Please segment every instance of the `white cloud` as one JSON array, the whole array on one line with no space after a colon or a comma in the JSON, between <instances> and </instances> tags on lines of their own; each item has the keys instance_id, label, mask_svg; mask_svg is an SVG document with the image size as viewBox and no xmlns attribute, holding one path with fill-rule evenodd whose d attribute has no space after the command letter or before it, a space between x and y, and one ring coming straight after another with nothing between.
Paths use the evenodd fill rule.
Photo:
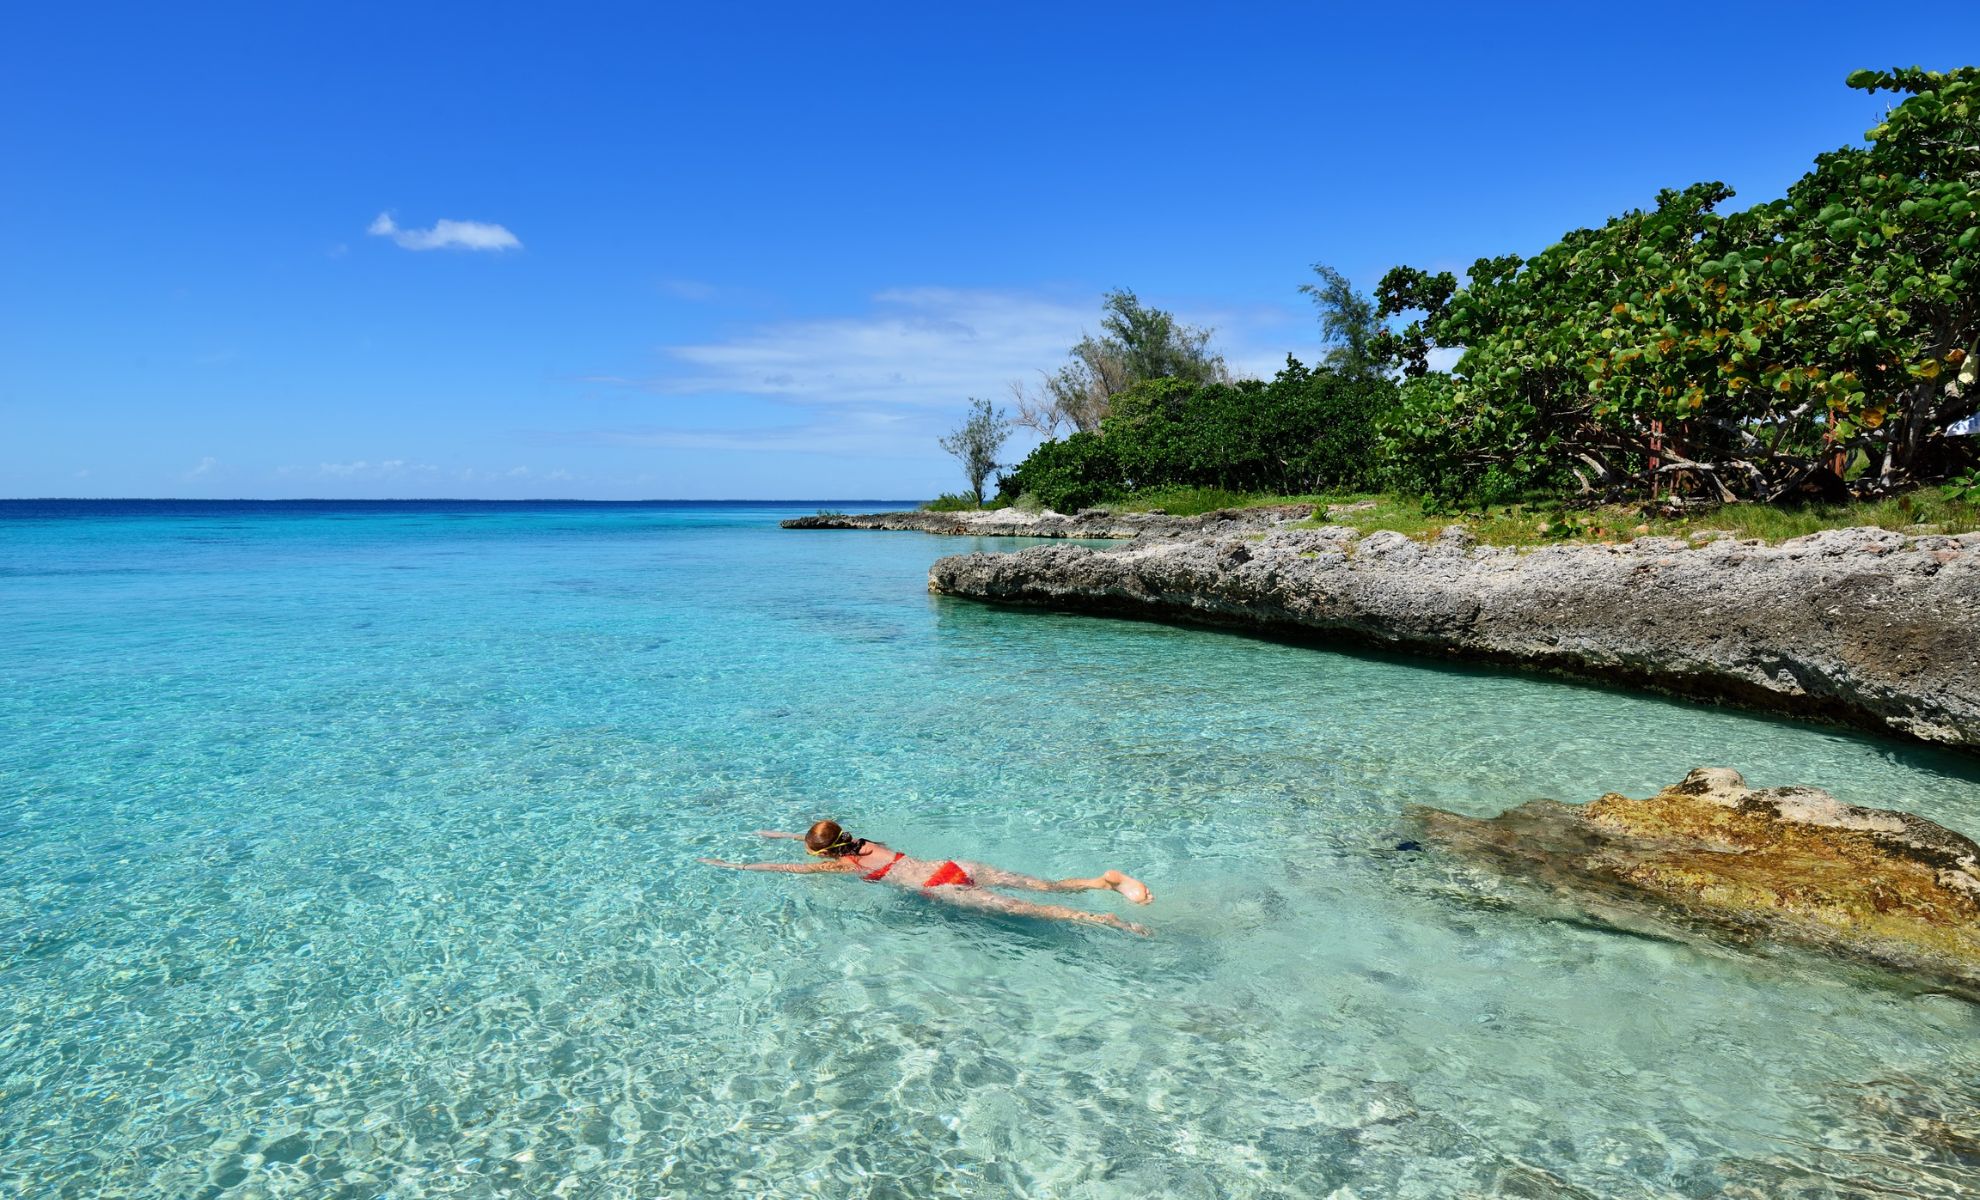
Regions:
<instances>
[{"instance_id":1,"label":"white cloud","mask_svg":"<svg viewBox=\"0 0 1980 1200\"><path fill-rule=\"evenodd\" d=\"M662 347L667 363L658 377L636 381L608 375L588 376L587 382L636 386L669 395L748 395L805 405L955 409L970 395L1003 402L1013 381L1035 384L1041 371L1057 370L1082 334L1098 331L1102 313L1099 295L1072 300L1013 292L927 287L889 290L875 295L869 314L770 323L743 330L723 340ZM1177 312L1183 323L1214 328L1213 344L1238 375L1269 378L1283 366L1289 348L1307 359L1318 358L1317 329L1291 306L1238 312Z\"/></svg>"},{"instance_id":2,"label":"white cloud","mask_svg":"<svg viewBox=\"0 0 1980 1200\"><path fill-rule=\"evenodd\" d=\"M408 229L399 227L389 213L381 212L366 229L367 234L389 238L402 248L417 251L440 249L456 249L482 251L502 251L522 248L522 243L502 225L473 221L439 220L430 229Z\"/></svg>"},{"instance_id":3,"label":"white cloud","mask_svg":"<svg viewBox=\"0 0 1980 1200\"><path fill-rule=\"evenodd\" d=\"M1038 369L1056 367L1084 328L1097 326L1098 303L1070 303L1016 294L922 287L882 292L869 315L810 319L758 326L725 340L665 347L671 370L641 385L669 394L753 395L806 404L955 407L967 396L1002 397L1010 380L1033 379Z\"/></svg>"},{"instance_id":4,"label":"white cloud","mask_svg":"<svg viewBox=\"0 0 1980 1200\"><path fill-rule=\"evenodd\" d=\"M1008 408L1010 383L1036 384L1041 371L1057 370L1084 332L1098 333L1102 298L922 286L880 292L862 314L746 325L727 338L662 347L663 365L652 378L599 373L582 377L584 382L703 399L710 407L737 397L754 397L810 411L786 424L715 427L653 423L598 429L536 432L535 439L546 444L620 445L706 452L786 453L940 460L935 438L953 428L967 398L976 395ZM1310 363L1323 353L1312 315L1296 302L1219 310L1192 309L1152 294L1145 301L1174 309L1183 323L1214 328L1213 344L1239 377L1269 378L1282 368L1289 350ZM1013 462L1029 448L1030 437L1020 433L1005 450Z\"/></svg>"},{"instance_id":5,"label":"white cloud","mask_svg":"<svg viewBox=\"0 0 1980 1200\"><path fill-rule=\"evenodd\" d=\"M375 462L368 460L356 460L348 462L321 462L313 469L313 473L321 477L352 479L381 479L400 478L415 474L429 474L439 470L433 464L411 463L406 460L395 458ZM310 467L284 467L278 472L285 475L312 474Z\"/></svg>"},{"instance_id":6,"label":"white cloud","mask_svg":"<svg viewBox=\"0 0 1980 1200\"><path fill-rule=\"evenodd\" d=\"M885 412L855 409L834 411L815 420L782 426L713 428L634 427L615 429L538 434L538 439L548 443L630 446L705 451L772 452L924 458L933 453L934 437L948 429L943 420L953 414Z\"/></svg>"},{"instance_id":7,"label":"white cloud","mask_svg":"<svg viewBox=\"0 0 1980 1200\"><path fill-rule=\"evenodd\" d=\"M218 465L218 460L212 456L205 456L191 470L187 472L185 478L190 479L197 478L211 474Z\"/></svg>"}]
</instances>

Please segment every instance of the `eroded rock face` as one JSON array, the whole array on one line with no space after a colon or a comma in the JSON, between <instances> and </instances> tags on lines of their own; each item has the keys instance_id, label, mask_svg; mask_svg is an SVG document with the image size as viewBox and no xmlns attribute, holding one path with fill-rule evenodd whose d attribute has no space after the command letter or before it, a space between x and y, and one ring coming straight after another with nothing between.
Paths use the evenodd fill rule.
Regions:
<instances>
[{"instance_id":1,"label":"eroded rock face","mask_svg":"<svg viewBox=\"0 0 1980 1200\"><path fill-rule=\"evenodd\" d=\"M1865 726L1936 743L1980 749L1980 535L1910 537L1873 528L1826 531L1773 546L1727 538L1698 548L1674 538L1645 537L1623 545L1565 545L1526 550L1477 546L1456 526L1428 545L1394 533L1331 527L1158 541L1146 537L1121 547L1040 546L1014 554L953 556L934 563L928 586L939 593L996 602L1033 604L1158 619L1228 624L1513 665Z\"/></svg>"},{"instance_id":2,"label":"eroded rock face","mask_svg":"<svg viewBox=\"0 0 1980 1200\"><path fill-rule=\"evenodd\" d=\"M912 511L859 514L821 514L782 521L782 529L884 530L909 531L954 536L1032 537L1066 539L1121 539L1226 536L1271 529L1311 517L1312 509L1306 506L1278 506L1222 510L1189 518L1157 513L1116 513L1098 508L1070 515L1047 511L1033 513L1010 509L983 512L946 512Z\"/></svg>"},{"instance_id":3,"label":"eroded rock face","mask_svg":"<svg viewBox=\"0 0 1980 1200\"><path fill-rule=\"evenodd\" d=\"M1737 938L1767 937L1903 971L1980 1000L1980 846L1960 834L1908 813L1852 806L1810 787L1751 790L1735 770L1704 767L1646 800L1607 794L1585 807L1538 800L1483 821L1425 807L1412 812L1427 840L1478 866L1537 885L1577 905L1579 914L1620 928L1642 930L1642 920L1666 913L1690 923L1685 928Z\"/></svg>"}]
</instances>

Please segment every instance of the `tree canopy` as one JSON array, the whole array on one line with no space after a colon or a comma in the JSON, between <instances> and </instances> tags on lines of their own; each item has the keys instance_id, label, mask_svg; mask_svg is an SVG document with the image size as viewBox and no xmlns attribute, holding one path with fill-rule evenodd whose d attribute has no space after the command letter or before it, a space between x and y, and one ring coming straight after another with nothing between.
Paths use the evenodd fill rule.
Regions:
<instances>
[{"instance_id":1,"label":"tree canopy","mask_svg":"<svg viewBox=\"0 0 1980 1200\"><path fill-rule=\"evenodd\" d=\"M1143 304L1131 289L1119 289L1105 294L1100 337L1085 335L1069 352L1069 361L1055 373L1045 375L1037 392L1015 383L1012 390L1020 412L1016 422L1054 438L1062 427L1077 432L1095 432L1108 412L1114 396L1136 384L1152 379L1171 378L1194 384L1224 382L1230 377L1222 356L1209 349L1213 330L1182 325L1169 312Z\"/></svg>"},{"instance_id":2,"label":"tree canopy","mask_svg":"<svg viewBox=\"0 0 1980 1200\"><path fill-rule=\"evenodd\" d=\"M1328 348L1320 364L1340 374L1357 378L1368 378L1380 373L1382 363L1377 351L1382 325L1373 301L1355 290L1345 277L1327 264L1316 263L1311 266L1319 281L1302 284L1298 290L1310 297L1318 310L1323 342Z\"/></svg>"},{"instance_id":3,"label":"tree canopy","mask_svg":"<svg viewBox=\"0 0 1980 1200\"><path fill-rule=\"evenodd\" d=\"M1980 69L1856 71L1847 86L1901 97L1859 145L1822 153L1782 197L1735 211L1728 186L1710 181L1658 192L1653 205L1568 234L1536 255L1479 258L1464 276L1397 266L1368 299L1325 263L1300 290L1316 303L1328 352L1315 370L1293 362L1272 383L1233 383L1206 330L1188 328L1124 290L1107 293L1100 335L1084 337L1038 395L1020 394L1021 419L1051 438L1004 481L1058 507L1148 487L1191 486L1286 491L1380 485L1420 493L1437 506L1541 495L1679 503L1884 494L1938 480L1980 494L1980 438L1963 434L1980 404ZM1449 375L1428 369L1435 349L1458 353Z\"/></svg>"},{"instance_id":4,"label":"tree canopy","mask_svg":"<svg viewBox=\"0 0 1980 1200\"><path fill-rule=\"evenodd\" d=\"M1013 497L1026 492L1048 507L1068 512L1138 490L1178 487L1214 488L1239 492L1308 493L1324 489L1376 487L1380 481L1369 433L1393 401L1394 385L1382 378L1353 379L1327 370L1311 370L1289 356L1286 367L1271 381L1194 383L1174 376L1144 381L1118 394L1098 429L1043 444L1001 482L1003 492Z\"/></svg>"},{"instance_id":5,"label":"tree canopy","mask_svg":"<svg viewBox=\"0 0 1980 1200\"><path fill-rule=\"evenodd\" d=\"M1946 432L1980 408L1972 367L1980 346L1980 68L1933 72L1912 69L1852 74L1849 87L1907 96L1860 146L1824 154L1784 198L1726 215L1717 210L1733 193L1719 182L1661 192L1654 206L1569 235L1528 261L1515 256L1478 260L1460 289L1452 276L1398 267L1377 288L1380 315L1421 314L1402 330L1378 338L1379 351L1408 374L1423 374L1430 347L1462 347L1453 386L1409 409L1399 435L1418 455L1446 453L1456 460L1431 473L1454 499L1495 473L1512 486L1574 486L1582 490L1640 494L1665 482L1711 499L1784 498L1807 488L1889 490L1941 477L1973 462L1972 442Z\"/></svg>"},{"instance_id":6,"label":"tree canopy","mask_svg":"<svg viewBox=\"0 0 1980 1200\"><path fill-rule=\"evenodd\" d=\"M1003 411L994 409L988 400L970 398L968 414L963 424L951 433L938 439L941 448L957 458L969 482L972 497L979 506L984 501L984 483L998 466L997 456L1009 434L1012 424Z\"/></svg>"}]
</instances>

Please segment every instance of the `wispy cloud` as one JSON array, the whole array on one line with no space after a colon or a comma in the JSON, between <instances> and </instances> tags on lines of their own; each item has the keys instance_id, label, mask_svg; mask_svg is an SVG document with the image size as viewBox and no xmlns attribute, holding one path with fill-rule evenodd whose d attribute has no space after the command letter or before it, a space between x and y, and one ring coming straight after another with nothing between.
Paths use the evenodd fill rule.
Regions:
<instances>
[{"instance_id":1,"label":"wispy cloud","mask_svg":"<svg viewBox=\"0 0 1980 1200\"><path fill-rule=\"evenodd\" d=\"M184 478L191 480L211 475L220 463L214 456L204 456L195 466L185 473Z\"/></svg>"},{"instance_id":2,"label":"wispy cloud","mask_svg":"<svg viewBox=\"0 0 1980 1200\"><path fill-rule=\"evenodd\" d=\"M945 428L938 414L839 409L814 420L767 427L682 428L658 426L637 426L585 431L541 432L530 436L546 444L608 445L706 451L775 452L915 458L927 458L935 436Z\"/></svg>"},{"instance_id":3,"label":"wispy cloud","mask_svg":"<svg viewBox=\"0 0 1980 1200\"><path fill-rule=\"evenodd\" d=\"M1056 365L1084 328L1095 324L1098 304L1077 304L1019 294L936 288L885 291L874 298L872 311L864 315L779 322L749 328L722 340L663 347L665 370L640 385L662 393L750 395L806 404L953 407L968 395L1001 396L1009 380L1030 378L1038 368Z\"/></svg>"},{"instance_id":4,"label":"wispy cloud","mask_svg":"<svg viewBox=\"0 0 1980 1200\"><path fill-rule=\"evenodd\" d=\"M1002 398L1013 381L1035 382L1040 371L1056 370L1083 333L1097 332L1101 312L1098 294L1078 301L1017 292L925 287L888 290L875 296L866 314L769 323L746 328L724 339L662 347L663 367L654 377L636 380L607 375L587 376L589 382L640 387L668 395L758 396L804 405L876 408L955 407L968 397ZM1214 343L1238 373L1269 376L1283 366L1286 350L1278 342L1290 336L1293 348L1313 357L1317 331L1309 332L1295 309L1235 313L1177 313L1184 322L1215 327Z\"/></svg>"},{"instance_id":5,"label":"wispy cloud","mask_svg":"<svg viewBox=\"0 0 1980 1200\"><path fill-rule=\"evenodd\" d=\"M325 478L352 479L390 479L431 474L438 471L438 467L428 463L416 463L400 458L379 460L356 460L344 462L321 462L314 466L285 466L278 469L278 473L286 476L313 475Z\"/></svg>"},{"instance_id":6,"label":"wispy cloud","mask_svg":"<svg viewBox=\"0 0 1980 1200\"><path fill-rule=\"evenodd\" d=\"M341 484L387 483L422 489L451 480L466 483L512 483L524 481L554 483L581 482L587 478L560 467L545 471L525 465L485 468L469 466L443 468L433 463L398 458L318 462L313 465L291 465L278 468L276 474L292 480L334 480ZM561 440L603 442L604 438L572 439Z\"/></svg>"},{"instance_id":7,"label":"wispy cloud","mask_svg":"<svg viewBox=\"0 0 1980 1200\"><path fill-rule=\"evenodd\" d=\"M411 229L399 227L389 213L381 212L366 229L369 235L389 238L402 248L415 251L450 249L497 252L522 249L522 243L503 225L473 221L439 220L429 229Z\"/></svg>"},{"instance_id":8,"label":"wispy cloud","mask_svg":"<svg viewBox=\"0 0 1980 1200\"><path fill-rule=\"evenodd\" d=\"M1100 295L1072 298L1034 293L935 287L890 289L873 296L865 313L746 325L726 338L660 347L661 366L651 377L599 373L582 377L584 382L718 402L742 397L764 399L813 413L786 424L720 427L638 424L601 429L532 433L537 442L651 447L703 452L794 453L924 459L936 456L935 438L948 430L970 395L1006 403L1011 382L1035 383L1040 371L1055 370L1084 333L1099 331ZM1288 345L1310 358L1317 355L1318 330L1295 304L1280 307L1209 313L1176 306L1184 323L1215 327L1214 343L1237 372L1268 377L1283 366Z\"/></svg>"},{"instance_id":9,"label":"wispy cloud","mask_svg":"<svg viewBox=\"0 0 1980 1200\"><path fill-rule=\"evenodd\" d=\"M705 303L718 297L722 291L715 285L697 280L685 279L662 279L657 285L660 291L675 298L697 303Z\"/></svg>"}]
</instances>

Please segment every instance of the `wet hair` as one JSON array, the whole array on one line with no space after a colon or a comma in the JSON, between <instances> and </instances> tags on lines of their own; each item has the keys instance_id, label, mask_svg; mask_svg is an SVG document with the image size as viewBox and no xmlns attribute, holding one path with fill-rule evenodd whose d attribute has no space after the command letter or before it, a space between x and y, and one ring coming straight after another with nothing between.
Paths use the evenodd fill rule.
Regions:
<instances>
[{"instance_id":1,"label":"wet hair","mask_svg":"<svg viewBox=\"0 0 1980 1200\"><path fill-rule=\"evenodd\" d=\"M837 822L830 820L820 820L810 827L804 839L807 849L815 855L841 857L856 853L864 846L865 840L851 836Z\"/></svg>"}]
</instances>

